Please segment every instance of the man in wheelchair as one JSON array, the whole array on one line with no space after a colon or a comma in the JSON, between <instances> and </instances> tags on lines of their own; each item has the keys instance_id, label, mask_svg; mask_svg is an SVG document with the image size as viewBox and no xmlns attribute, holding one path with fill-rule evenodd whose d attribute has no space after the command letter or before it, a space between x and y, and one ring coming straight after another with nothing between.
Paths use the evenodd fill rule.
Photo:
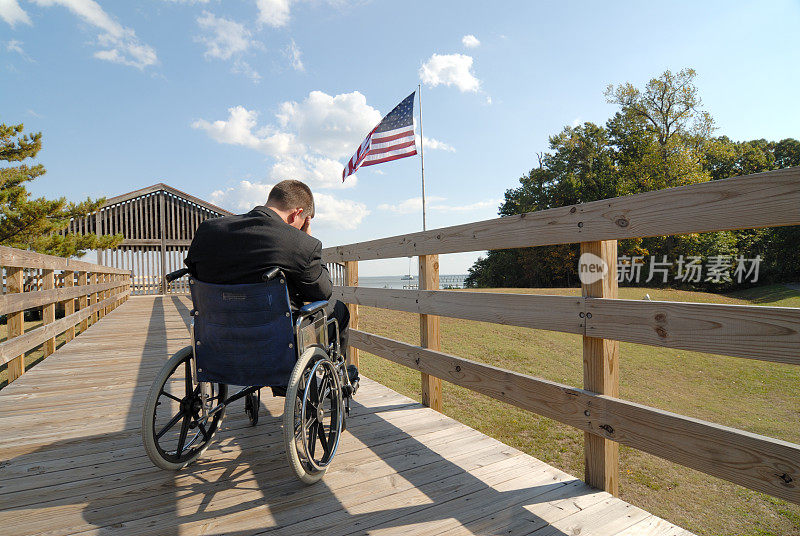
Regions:
<instances>
[{"instance_id":1,"label":"man in wheelchair","mask_svg":"<svg viewBox=\"0 0 800 536\"><path fill-rule=\"evenodd\" d=\"M199 280L207 283L226 284L259 283L266 271L275 267L280 268L286 276L292 308L297 311L304 303L331 299L332 285L328 270L321 260L322 243L311 235L310 224L315 214L314 196L307 185L298 180L285 180L272 187L265 205L256 207L248 213L206 220L199 226L191 243L185 263L193 275ZM339 326L341 347L346 353L349 316L348 308L341 301L333 300L324 308L328 318L336 318ZM329 328L329 341L334 339L333 324Z\"/></svg>"},{"instance_id":2,"label":"man in wheelchair","mask_svg":"<svg viewBox=\"0 0 800 536\"><path fill-rule=\"evenodd\" d=\"M271 387L275 396L286 396L283 420L284 441L291 468L301 481L312 484L323 476L336 451L351 399L358 387L358 370L345 364L349 312L341 301L329 301L333 290L330 276L321 258L321 242L311 236L310 225L315 209L312 191L301 181L285 180L273 187L264 206L258 206L248 213L206 220L198 227L185 261L188 268L167 275L168 281L188 273L192 299L192 345L174 354L161 370L152 385L144 407L142 431L146 453L159 468L178 470L196 460L208 446L218 427L227 406L240 398L245 398L245 408L252 425L258 421L260 387ZM228 397L228 385L245 386L238 392Z\"/></svg>"}]
</instances>

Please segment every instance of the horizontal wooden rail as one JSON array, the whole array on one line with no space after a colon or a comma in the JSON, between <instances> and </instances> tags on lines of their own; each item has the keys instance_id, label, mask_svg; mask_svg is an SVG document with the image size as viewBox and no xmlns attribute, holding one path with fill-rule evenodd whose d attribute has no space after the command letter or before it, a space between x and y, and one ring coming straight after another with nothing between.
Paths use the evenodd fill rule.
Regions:
<instances>
[{"instance_id":1,"label":"horizontal wooden rail","mask_svg":"<svg viewBox=\"0 0 800 536\"><path fill-rule=\"evenodd\" d=\"M39 269L61 270L74 271L84 271L111 274L127 275L131 274L129 270L114 268L61 257L41 254L32 251L22 250L5 246L0 246L0 266Z\"/></svg>"},{"instance_id":2,"label":"horizontal wooden rail","mask_svg":"<svg viewBox=\"0 0 800 536\"><path fill-rule=\"evenodd\" d=\"M162 239L125 239L120 243L118 247L146 246L161 247L162 243ZM162 244L168 247L187 247L191 245L191 239L165 239Z\"/></svg>"},{"instance_id":3,"label":"horizontal wooden rail","mask_svg":"<svg viewBox=\"0 0 800 536\"><path fill-rule=\"evenodd\" d=\"M577 297L499 293L467 292L385 289L361 287L337 287L333 291L333 298L347 303L402 311L510 325L580 334L584 333L583 319L579 316L583 309L583 298Z\"/></svg>"},{"instance_id":4,"label":"horizontal wooden rail","mask_svg":"<svg viewBox=\"0 0 800 536\"><path fill-rule=\"evenodd\" d=\"M751 306L716 304L667 302L586 298L586 336L658 346L790 364L800 365L800 308Z\"/></svg>"},{"instance_id":5,"label":"horizontal wooden rail","mask_svg":"<svg viewBox=\"0 0 800 536\"><path fill-rule=\"evenodd\" d=\"M800 445L766 437L614 398L416 346L356 330L351 330L349 343L354 347L513 405L623 444L743 486L800 504Z\"/></svg>"},{"instance_id":6,"label":"horizontal wooden rail","mask_svg":"<svg viewBox=\"0 0 800 536\"><path fill-rule=\"evenodd\" d=\"M585 335L592 337L768 361L800 365L800 308L693 303L663 302L541 295L457 291L426 291L356 287L334 287L333 297L347 303L410 312Z\"/></svg>"},{"instance_id":7,"label":"horizontal wooden rail","mask_svg":"<svg viewBox=\"0 0 800 536\"><path fill-rule=\"evenodd\" d=\"M800 225L800 168L790 168L769 172L644 193L420 232L323 249L324 262L353 261L433 254L440 254L631 238L793 225Z\"/></svg>"},{"instance_id":8,"label":"horizontal wooden rail","mask_svg":"<svg viewBox=\"0 0 800 536\"><path fill-rule=\"evenodd\" d=\"M112 281L95 285L75 286L45 290L11 294L0 295L0 315L12 313L42 306L55 302L78 298L84 295L102 291L111 290L117 288L125 287L129 284L124 281Z\"/></svg>"},{"instance_id":9,"label":"horizontal wooden rail","mask_svg":"<svg viewBox=\"0 0 800 536\"><path fill-rule=\"evenodd\" d=\"M130 294L130 289L112 296L51 323L46 324L12 339L0 343L0 365L7 363L19 355L34 348L39 345L65 331L70 327L88 318L93 314L111 306L116 302Z\"/></svg>"}]
</instances>

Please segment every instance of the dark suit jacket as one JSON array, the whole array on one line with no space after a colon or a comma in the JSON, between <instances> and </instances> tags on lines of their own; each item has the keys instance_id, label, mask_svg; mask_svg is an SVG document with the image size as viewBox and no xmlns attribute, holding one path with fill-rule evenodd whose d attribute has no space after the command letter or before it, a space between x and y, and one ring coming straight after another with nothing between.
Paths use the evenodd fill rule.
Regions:
<instances>
[{"instance_id":1,"label":"dark suit jacket","mask_svg":"<svg viewBox=\"0 0 800 536\"><path fill-rule=\"evenodd\" d=\"M293 306L300 307L303 301L327 300L331 297L332 287L329 272L321 260L321 241L285 223L275 212L264 206L259 206L246 214L228 216L206 220L198 228L191 243L185 263L195 277L204 282L223 284L248 283L260 282L262 274L270 267L280 267L286 275Z\"/></svg>"}]
</instances>

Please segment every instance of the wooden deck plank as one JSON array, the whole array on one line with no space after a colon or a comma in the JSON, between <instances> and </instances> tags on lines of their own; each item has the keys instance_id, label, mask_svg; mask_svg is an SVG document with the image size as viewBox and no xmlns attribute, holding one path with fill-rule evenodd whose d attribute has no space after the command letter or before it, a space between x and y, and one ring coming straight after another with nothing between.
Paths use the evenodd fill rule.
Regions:
<instances>
[{"instance_id":1,"label":"wooden deck plank","mask_svg":"<svg viewBox=\"0 0 800 536\"><path fill-rule=\"evenodd\" d=\"M291 534L407 533L424 534L527 534L535 530L558 534L580 527L582 534L651 534L655 536L677 536L685 531L595 489L564 473L365 378L335 461L322 483L307 488L294 479L284 458L280 424L283 399L262 395L262 419L257 427L249 427L240 402L232 406L214 443L198 463L176 474L155 469L144 454L139 431L142 406L152 378L169 355L188 343L184 316L190 307L186 297L149 297L133 297L0 393L0 505L0 527L14 534L101 534L182 535L286 533Z\"/></svg>"}]
</instances>

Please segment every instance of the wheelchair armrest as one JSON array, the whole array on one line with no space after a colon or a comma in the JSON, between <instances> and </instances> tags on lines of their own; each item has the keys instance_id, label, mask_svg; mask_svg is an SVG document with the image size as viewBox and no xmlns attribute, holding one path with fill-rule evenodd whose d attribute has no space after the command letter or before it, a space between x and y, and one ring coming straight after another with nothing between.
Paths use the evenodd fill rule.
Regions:
<instances>
[{"instance_id":1,"label":"wheelchair armrest","mask_svg":"<svg viewBox=\"0 0 800 536\"><path fill-rule=\"evenodd\" d=\"M165 279L167 283L171 282L189 273L191 271L187 268L184 268L177 270L165 275Z\"/></svg>"},{"instance_id":2,"label":"wheelchair armrest","mask_svg":"<svg viewBox=\"0 0 800 536\"><path fill-rule=\"evenodd\" d=\"M316 301L306 305L299 309L297 316L298 318L313 315L327 306L329 302L326 300L321 301Z\"/></svg>"}]
</instances>

